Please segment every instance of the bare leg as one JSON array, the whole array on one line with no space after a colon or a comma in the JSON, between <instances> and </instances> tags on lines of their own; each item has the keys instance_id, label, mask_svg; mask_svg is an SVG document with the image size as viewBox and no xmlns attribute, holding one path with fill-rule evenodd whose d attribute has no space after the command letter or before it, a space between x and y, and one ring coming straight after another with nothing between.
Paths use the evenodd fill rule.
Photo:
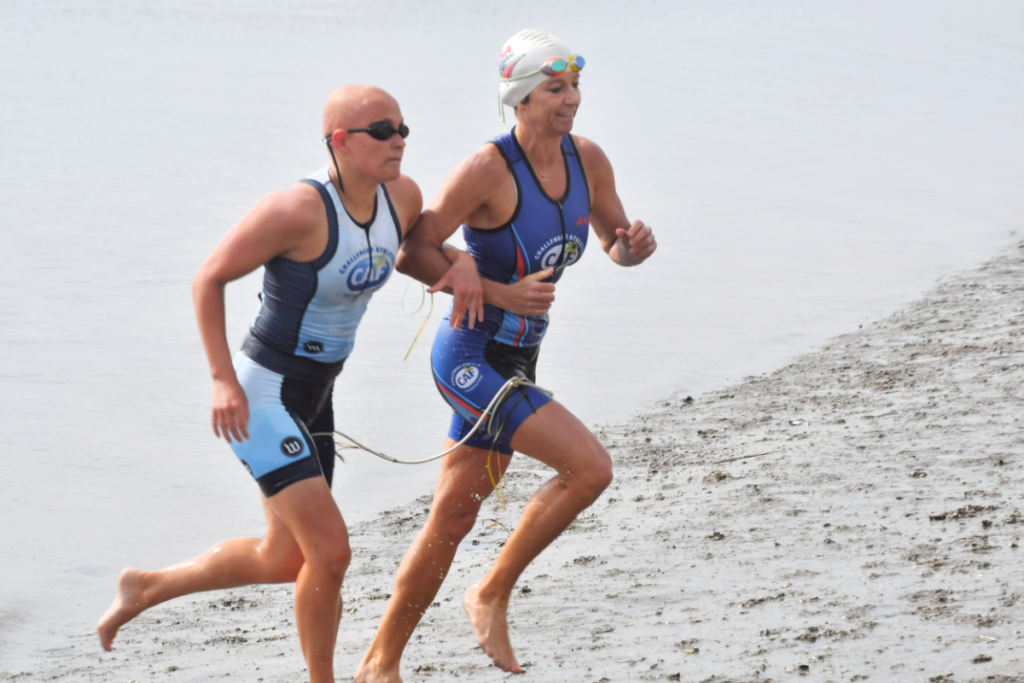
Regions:
<instances>
[{"instance_id":1,"label":"bare leg","mask_svg":"<svg viewBox=\"0 0 1024 683\"><path fill-rule=\"evenodd\" d=\"M612 480L611 461L606 451L582 423L557 402L550 402L523 423L513 436L512 445L515 450L530 455L556 470L557 475L542 486L529 501L519 523L500 553L495 564L484 578L467 592L463 604L481 648L492 658L494 664L505 671L521 672L510 644L507 627L508 602L515 583L522 572L581 512L592 504Z\"/></svg>"},{"instance_id":2,"label":"bare leg","mask_svg":"<svg viewBox=\"0 0 1024 683\"><path fill-rule=\"evenodd\" d=\"M270 505L292 533L300 548L305 561L296 579L295 602L296 622L300 641L310 676L310 683L334 683L333 658L342 605L340 593L343 578L351 558L347 529L325 480L321 476L295 483L269 499Z\"/></svg>"},{"instance_id":3,"label":"bare leg","mask_svg":"<svg viewBox=\"0 0 1024 683\"><path fill-rule=\"evenodd\" d=\"M112 605L99 621L98 630L102 646L108 651L119 628L146 609L171 599L198 592L262 583L283 583L295 581L304 562L301 551L292 534L264 498L263 502L267 523L266 538L237 538L218 543L199 556L162 570L148 572L133 568L125 568L119 577L118 593Z\"/></svg>"},{"instance_id":4,"label":"bare leg","mask_svg":"<svg viewBox=\"0 0 1024 683\"><path fill-rule=\"evenodd\" d=\"M342 605L340 594L341 583L351 557L347 530L324 478L318 477L297 482L265 502L268 519L267 539L241 538L215 546L199 557L157 572L126 569L122 574L117 599L99 623L100 639L108 649L118 627L148 607L178 596L196 592L256 583L296 582L295 609L300 641L312 683L334 683L333 656Z\"/></svg>"},{"instance_id":5,"label":"bare leg","mask_svg":"<svg viewBox=\"0 0 1024 683\"><path fill-rule=\"evenodd\" d=\"M464 446L444 458L430 516L407 552L396 575L394 592L377 632L355 675L356 683L401 683L399 668L402 654L414 629L435 597L451 565L459 544L472 528L482 502L493 490L486 466L488 451ZM503 474L512 458L494 452L491 456L492 470L499 468ZM449 439L444 448L450 447L455 443Z\"/></svg>"}]
</instances>

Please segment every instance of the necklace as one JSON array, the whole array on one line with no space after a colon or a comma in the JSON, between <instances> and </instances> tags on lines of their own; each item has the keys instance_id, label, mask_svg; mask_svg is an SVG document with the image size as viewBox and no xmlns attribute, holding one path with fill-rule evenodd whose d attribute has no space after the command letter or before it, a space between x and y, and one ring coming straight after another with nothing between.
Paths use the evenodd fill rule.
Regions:
<instances>
[{"instance_id":1,"label":"necklace","mask_svg":"<svg viewBox=\"0 0 1024 683\"><path fill-rule=\"evenodd\" d=\"M549 171L539 169L535 169L539 178L543 182L548 182L550 179L550 175Z\"/></svg>"}]
</instances>

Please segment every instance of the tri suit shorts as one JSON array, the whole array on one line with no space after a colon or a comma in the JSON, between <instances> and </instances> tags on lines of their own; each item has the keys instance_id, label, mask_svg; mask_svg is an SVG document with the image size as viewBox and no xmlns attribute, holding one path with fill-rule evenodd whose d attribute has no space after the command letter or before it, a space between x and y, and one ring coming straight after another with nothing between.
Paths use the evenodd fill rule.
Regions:
<instances>
[{"instance_id":1,"label":"tri suit shorts","mask_svg":"<svg viewBox=\"0 0 1024 683\"><path fill-rule=\"evenodd\" d=\"M464 324L459 331L452 329L446 317L440 326L432 348L432 370L437 388L454 412L448 435L455 442L464 438L508 379L517 376L534 382L540 346L520 347L497 342L487 333L478 329L470 331ZM532 386L515 388L495 413L469 439L466 445L510 455L514 452L509 442L522 423L541 407L552 400L549 395Z\"/></svg>"},{"instance_id":2,"label":"tri suit shorts","mask_svg":"<svg viewBox=\"0 0 1024 683\"><path fill-rule=\"evenodd\" d=\"M315 381L301 380L285 376L267 369L240 351L232 358L236 375L247 397L249 410L248 439L230 443L235 454L257 482L265 496L269 498L293 483L309 478L323 476L330 487L332 480L335 453L333 433L334 429L332 394L335 377ZM326 436L313 436L324 432Z\"/></svg>"}]
</instances>

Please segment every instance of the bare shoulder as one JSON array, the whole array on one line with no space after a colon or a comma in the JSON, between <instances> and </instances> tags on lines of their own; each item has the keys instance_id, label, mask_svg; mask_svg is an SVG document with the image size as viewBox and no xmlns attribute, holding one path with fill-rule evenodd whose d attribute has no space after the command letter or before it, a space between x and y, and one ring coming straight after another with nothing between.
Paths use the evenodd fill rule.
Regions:
<instances>
[{"instance_id":1,"label":"bare shoulder","mask_svg":"<svg viewBox=\"0 0 1024 683\"><path fill-rule=\"evenodd\" d=\"M589 173L593 172L595 173L611 171L611 164L604 152L598 144L587 138L576 135L571 135L585 169Z\"/></svg>"},{"instance_id":2,"label":"bare shoulder","mask_svg":"<svg viewBox=\"0 0 1024 683\"><path fill-rule=\"evenodd\" d=\"M503 191L509 189L505 184L511 182L507 164L503 156L493 144L487 143L461 161L450 173L441 190L431 205L432 209L441 210L441 206L453 211L453 217L459 221L472 220L479 221L481 217L476 215L477 211L489 206L497 199L503 196Z\"/></svg>"},{"instance_id":3,"label":"bare shoulder","mask_svg":"<svg viewBox=\"0 0 1024 683\"><path fill-rule=\"evenodd\" d=\"M469 184L482 187L490 187L496 182L508 176L508 165L501 153L495 145L487 143L464 159L456 168L449 178L449 182L456 180L463 184Z\"/></svg>"},{"instance_id":4,"label":"bare shoulder","mask_svg":"<svg viewBox=\"0 0 1024 683\"><path fill-rule=\"evenodd\" d=\"M326 243L326 213L318 192L308 185L300 184L287 189L269 194L259 200L227 234L208 261L213 269L221 269L228 281L247 273L277 256L285 256L305 261L304 254L324 250L317 240Z\"/></svg>"},{"instance_id":5,"label":"bare shoulder","mask_svg":"<svg viewBox=\"0 0 1024 683\"><path fill-rule=\"evenodd\" d=\"M422 210L423 199L420 189L415 181L403 174L398 179L386 182L385 186L401 223L402 234L406 234L418 218Z\"/></svg>"},{"instance_id":6,"label":"bare shoulder","mask_svg":"<svg viewBox=\"0 0 1024 683\"><path fill-rule=\"evenodd\" d=\"M494 145L486 144L459 162L449 174L440 190L431 202L425 214L440 216L442 224L455 226L468 221L471 225L482 226L490 224L500 225L507 217L495 223L491 215L501 203L501 197L508 195L514 209L514 190L506 162ZM498 207L497 213L503 213ZM506 213L511 214L511 208Z\"/></svg>"},{"instance_id":7,"label":"bare shoulder","mask_svg":"<svg viewBox=\"0 0 1024 683\"><path fill-rule=\"evenodd\" d=\"M284 190L268 194L257 203L249 214L257 225L252 226L261 232L271 232L282 235L286 241L290 238L299 239L315 231L326 218L325 210L319 192L302 182Z\"/></svg>"}]
</instances>

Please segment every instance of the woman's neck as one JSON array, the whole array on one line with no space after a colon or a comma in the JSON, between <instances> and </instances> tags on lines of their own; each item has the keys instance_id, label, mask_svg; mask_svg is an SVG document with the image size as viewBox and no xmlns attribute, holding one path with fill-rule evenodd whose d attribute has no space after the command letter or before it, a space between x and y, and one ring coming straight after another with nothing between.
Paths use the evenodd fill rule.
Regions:
<instances>
[{"instance_id":1,"label":"woman's neck","mask_svg":"<svg viewBox=\"0 0 1024 683\"><path fill-rule=\"evenodd\" d=\"M561 160L561 134L545 129L538 131L528 125L524 126L522 123L518 123L513 132L519 144L525 152L534 166L550 167Z\"/></svg>"},{"instance_id":2,"label":"woman's neck","mask_svg":"<svg viewBox=\"0 0 1024 683\"><path fill-rule=\"evenodd\" d=\"M345 208L352 217L361 223L369 221L373 214L378 184L376 180L370 179L350 170L341 169L343 182L339 183L336 169L333 165L328 168L331 181L339 192L339 196Z\"/></svg>"}]
</instances>

